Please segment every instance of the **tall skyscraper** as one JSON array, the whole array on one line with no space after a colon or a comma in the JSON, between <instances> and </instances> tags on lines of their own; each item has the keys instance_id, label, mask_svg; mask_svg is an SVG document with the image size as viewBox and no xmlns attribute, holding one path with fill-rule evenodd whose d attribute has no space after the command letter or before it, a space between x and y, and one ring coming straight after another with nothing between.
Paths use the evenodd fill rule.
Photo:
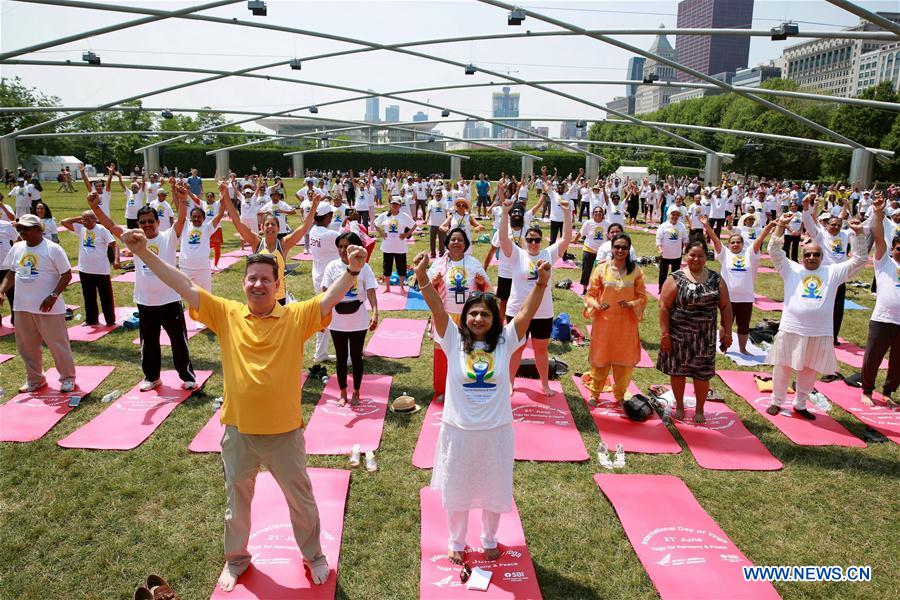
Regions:
<instances>
[{"instance_id":1,"label":"tall skyscraper","mask_svg":"<svg viewBox=\"0 0 900 600\"><path fill-rule=\"evenodd\" d=\"M680 35L676 37L677 62L708 75L744 69L748 66L750 36L684 36ZM753 12L753 0L683 0L678 4L677 21L677 28L751 28ZM679 71L677 75L678 81L689 82L699 81L696 78Z\"/></svg>"},{"instance_id":2,"label":"tall skyscraper","mask_svg":"<svg viewBox=\"0 0 900 600\"><path fill-rule=\"evenodd\" d=\"M643 114L653 112L667 105L670 97L682 90L675 88L656 85L654 86L641 86L636 93L634 114ZM659 63L656 59L648 58L644 64L641 79L647 80L651 75L655 75L658 81L663 82L676 80L675 68ZM671 60L676 60L676 52L667 39L664 33L659 33L648 51L658 56Z\"/></svg>"},{"instance_id":3,"label":"tall skyscraper","mask_svg":"<svg viewBox=\"0 0 900 600\"><path fill-rule=\"evenodd\" d=\"M428 117L427 113L421 112L423 111L419 111L413 115L412 119L414 122L427 121Z\"/></svg>"},{"instance_id":4,"label":"tall skyscraper","mask_svg":"<svg viewBox=\"0 0 900 600\"><path fill-rule=\"evenodd\" d=\"M399 105L387 105L385 111L385 122L399 122L400 118L399 116L400 112L400 108Z\"/></svg>"},{"instance_id":5,"label":"tall skyscraper","mask_svg":"<svg viewBox=\"0 0 900 600\"><path fill-rule=\"evenodd\" d=\"M501 93L492 93L492 118L507 117L519 117L519 93L510 93L510 87L503 87ZM498 124L492 124L492 137L496 138L505 137L513 137L513 131L505 128ZM518 127L519 125L517 120L505 120L502 122Z\"/></svg>"},{"instance_id":6,"label":"tall skyscraper","mask_svg":"<svg viewBox=\"0 0 900 600\"><path fill-rule=\"evenodd\" d=\"M639 57L635 56L629 58L627 70L627 80L641 80L646 57ZM638 85L634 84L626 85L626 97L634 97L637 93Z\"/></svg>"},{"instance_id":7,"label":"tall skyscraper","mask_svg":"<svg viewBox=\"0 0 900 600\"><path fill-rule=\"evenodd\" d=\"M366 99L365 121L370 122L380 122L380 112L379 97L373 97ZM373 90L368 90L368 92L373 93Z\"/></svg>"}]
</instances>

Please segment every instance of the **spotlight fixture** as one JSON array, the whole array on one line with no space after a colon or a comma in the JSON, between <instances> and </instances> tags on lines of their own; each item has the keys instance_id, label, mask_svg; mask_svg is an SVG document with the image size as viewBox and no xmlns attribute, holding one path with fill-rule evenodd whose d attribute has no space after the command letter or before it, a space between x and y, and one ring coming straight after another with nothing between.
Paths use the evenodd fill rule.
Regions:
<instances>
[{"instance_id":1,"label":"spotlight fixture","mask_svg":"<svg viewBox=\"0 0 900 600\"><path fill-rule=\"evenodd\" d=\"M318 109L317 106L314 105L309 107L309 112L313 114L317 114L318 113Z\"/></svg>"},{"instance_id":2,"label":"spotlight fixture","mask_svg":"<svg viewBox=\"0 0 900 600\"><path fill-rule=\"evenodd\" d=\"M267 16L267 8L266 3L262 0L248 0L247 8L251 11L254 16Z\"/></svg>"},{"instance_id":3,"label":"spotlight fixture","mask_svg":"<svg viewBox=\"0 0 900 600\"><path fill-rule=\"evenodd\" d=\"M436 140L437 139L433 136L431 136L428 138L428 142L430 143L434 143Z\"/></svg>"},{"instance_id":4,"label":"spotlight fixture","mask_svg":"<svg viewBox=\"0 0 900 600\"><path fill-rule=\"evenodd\" d=\"M658 74L654 73L650 73L642 79L643 83L647 84L655 82L659 80L659 78Z\"/></svg>"},{"instance_id":5,"label":"spotlight fixture","mask_svg":"<svg viewBox=\"0 0 900 600\"><path fill-rule=\"evenodd\" d=\"M575 127L579 129L582 129L586 127L586 121L584 120L579 120L575 122Z\"/></svg>"},{"instance_id":6,"label":"spotlight fixture","mask_svg":"<svg viewBox=\"0 0 900 600\"><path fill-rule=\"evenodd\" d=\"M450 110L448 109L443 109L441 113L441 116L444 117L449 117L450 115Z\"/></svg>"},{"instance_id":7,"label":"spotlight fixture","mask_svg":"<svg viewBox=\"0 0 900 600\"><path fill-rule=\"evenodd\" d=\"M172 112L166 109L166 110L161 111L161 116L165 119L172 119L174 116Z\"/></svg>"},{"instance_id":8,"label":"spotlight fixture","mask_svg":"<svg viewBox=\"0 0 900 600\"><path fill-rule=\"evenodd\" d=\"M291 69L294 70L301 70L301 60L296 58L293 58L289 63Z\"/></svg>"},{"instance_id":9,"label":"spotlight fixture","mask_svg":"<svg viewBox=\"0 0 900 600\"><path fill-rule=\"evenodd\" d=\"M477 69L475 65L470 63L465 68L465 74L468 75L472 75L476 73Z\"/></svg>"},{"instance_id":10,"label":"spotlight fixture","mask_svg":"<svg viewBox=\"0 0 900 600\"><path fill-rule=\"evenodd\" d=\"M82 61L95 65L101 64L100 56L96 54L92 51L87 51L83 53Z\"/></svg>"},{"instance_id":11,"label":"spotlight fixture","mask_svg":"<svg viewBox=\"0 0 900 600\"><path fill-rule=\"evenodd\" d=\"M525 11L517 7L509 12L508 19L508 26L519 26L526 18Z\"/></svg>"},{"instance_id":12,"label":"spotlight fixture","mask_svg":"<svg viewBox=\"0 0 900 600\"><path fill-rule=\"evenodd\" d=\"M790 37L794 37L799 35L799 26L793 22L785 22L778 26L771 28L770 32L772 41L783 41Z\"/></svg>"}]
</instances>

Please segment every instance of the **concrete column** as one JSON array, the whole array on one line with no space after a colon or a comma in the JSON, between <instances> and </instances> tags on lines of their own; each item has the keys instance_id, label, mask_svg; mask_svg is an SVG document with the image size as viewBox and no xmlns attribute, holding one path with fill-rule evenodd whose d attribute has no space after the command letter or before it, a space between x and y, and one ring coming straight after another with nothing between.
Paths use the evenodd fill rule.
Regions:
<instances>
[{"instance_id":1,"label":"concrete column","mask_svg":"<svg viewBox=\"0 0 900 600\"><path fill-rule=\"evenodd\" d=\"M597 156L585 155L585 177L591 180L595 180L599 176L600 166L600 160Z\"/></svg>"},{"instance_id":2,"label":"concrete column","mask_svg":"<svg viewBox=\"0 0 900 600\"><path fill-rule=\"evenodd\" d=\"M704 172L704 180L707 185L716 185L721 184L723 168L723 158L717 154L707 153L706 156L706 162Z\"/></svg>"},{"instance_id":3,"label":"concrete column","mask_svg":"<svg viewBox=\"0 0 900 600\"><path fill-rule=\"evenodd\" d=\"M144 166L145 172L148 176L153 173L159 173L160 169L159 146L155 147L145 148L143 151Z\"/></svg>"},{"instance_id":4,"label":"concrete column","mask_svg":"<svg viewBox=\"0 0 900 600\"><path fill-rule=\"evenodd\" d=\"M228 150L219 150L215 152L216 172L220 178L225 177L228 175L230 168L230 154Z\"/></svg>"},{"instance_id":5,"label":"concrete column","mask_svg":"<svg viewBox=\"0 0 900 600\"><path fill-rule=\"evenodd\" d=\"M848 182L852 185L859 183L861 189L866 189L871 186L873 179L874 164L875 156L871 153L864 149L854 149L852 152L850 171Z\"/></svg>"},{"instance_id":6,"label":"concrete column","mask_svg":"<svg viewBox=\"0 0 900 600\"><path fill-rule=\"evenodd\" d=\"M529 156L521 156L521 179L524 181L529 175L533 175L534 171L534 159Z\"/></svg>"},{"instance_id":7,"label":"concrete column","mask_svg":"<svg viewBox=\"0 0 900 600\"><path fill-rule=\"evenodd\" d=\"M0 168L10 170L15 174L18 167L19 166L16 145L15 137L0 137Z\"/></svg>"},{"instance_id":8,"label":"concrete column","mask_svg":"<svg viewBox=\"0 0 900 600\"><path fill-rule=\"evenodd\" d=\"M305 178L304 155L300 154L292 155L292 166L295 178Z\"/></svg>"},{"instance_id":9,"label":"concrete column","mask_svg":"<svg viewBox=\"0 0 900 600\"><path fill-rule=\"evenodd\" d=\"M458 157L450 157L450 179L458 182L461 178L461 159Z\"/></svg>"}]
</instances>

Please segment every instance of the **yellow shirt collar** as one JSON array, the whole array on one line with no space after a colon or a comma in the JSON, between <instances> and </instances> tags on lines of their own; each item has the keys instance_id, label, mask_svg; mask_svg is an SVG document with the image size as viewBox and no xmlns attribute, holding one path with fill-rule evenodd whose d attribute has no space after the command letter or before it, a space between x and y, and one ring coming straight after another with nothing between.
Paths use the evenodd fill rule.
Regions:
<instances>
[{"instance_id":1,"label":"yellow shirt collar","mask_svg":"<svg viewBox=\"0 0 900 600\"><path fill-rule=\"evenodd\" d=\"M244 304L241 313L244 318L279 318L284 315L286 308L276 301L273 310L267 315L263 317L257 317L250 312L248 305Z\"/></svg>"}]
</instances>

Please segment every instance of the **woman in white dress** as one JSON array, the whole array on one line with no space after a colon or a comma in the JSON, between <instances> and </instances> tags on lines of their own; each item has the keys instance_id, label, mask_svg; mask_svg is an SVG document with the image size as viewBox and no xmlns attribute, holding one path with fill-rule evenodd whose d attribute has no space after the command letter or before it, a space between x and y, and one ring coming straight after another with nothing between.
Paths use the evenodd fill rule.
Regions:
<instances>
[{"instance_id":1,"label":"woman in white dress","mask_svg":"<svg viewBox=\"0 0 900 600\"><path fill-rule=\"evenodd\" d=\"M431 486L440 490L449 528L448 556L452 563L461 564L465 561L465 543L469 509L482 509L482 528L481 541L485 559L496 560L501 556L496 537L501 514L512 510L513 498L512 492L514 459L510 375L510 360L515 351L524 345L529 323L540 305L551 276L550 264L542 260L536 266L537 280L515 317L504 326L496 298L490 294L471 294L464 305L458 327L449 316L440 297L428 277L429 255L423 251L413 261L417 281L432 314L435 342L443 348L448 357L448 373L441 428L436 449Z\"/></svg>"}]
</instances>

